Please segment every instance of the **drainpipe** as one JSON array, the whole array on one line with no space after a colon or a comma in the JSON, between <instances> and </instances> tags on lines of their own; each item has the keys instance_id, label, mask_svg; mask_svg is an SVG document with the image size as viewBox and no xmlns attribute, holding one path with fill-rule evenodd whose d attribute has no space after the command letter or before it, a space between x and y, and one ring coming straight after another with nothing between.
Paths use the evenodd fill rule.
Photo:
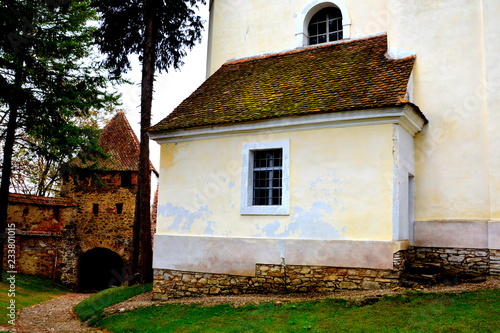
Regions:
<instances>
[{"instance_id":1,"label":"drainpipe","mask_svg":"<svg viewBox=\"0 0 500 333\"><path fill-rule=\"evenodd\" d=\"M283 277L284 289L284 293L288 293L287 284L287 269L284 257L280 258L282 259L281 264L283 268Z\"/></svg>"}]
</instances>

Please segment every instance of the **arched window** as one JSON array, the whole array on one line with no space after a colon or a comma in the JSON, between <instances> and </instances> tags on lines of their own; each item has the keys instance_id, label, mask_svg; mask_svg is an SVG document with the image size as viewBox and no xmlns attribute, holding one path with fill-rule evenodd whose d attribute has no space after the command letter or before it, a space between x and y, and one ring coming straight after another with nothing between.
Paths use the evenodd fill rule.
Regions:
<instances>
[{"instance_id":1,"label":"arched window","mask_svg":"<svg viewBox=\"0 0 500 333\"><path fill-rule=\"evenodd\" d=\"M342 14L340 9L336 7L326 7L317 12L311 19L308 26L308 35L309 45L317 44L335 41L343 39L343 35Z\"/></svg>"}]
</instances>

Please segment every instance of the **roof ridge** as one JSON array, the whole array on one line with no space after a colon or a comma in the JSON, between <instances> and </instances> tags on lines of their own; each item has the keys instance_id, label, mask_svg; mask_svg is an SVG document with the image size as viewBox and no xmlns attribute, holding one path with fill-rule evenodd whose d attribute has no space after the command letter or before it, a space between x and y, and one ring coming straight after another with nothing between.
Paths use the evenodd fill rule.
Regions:
<instances>
[{"instance_id":1,"label":"roof ridge","mask_svg":"<svg viewBox=\"0 0 500 333\"><path fill-rule=\"evenodd\" d=\"M286 49L281 51L258 54L246 57L231 59L224 63L223 66L237 64L257 60L293 54L310 51L317 49L322 49L342 45L346 45L352 43L360 42L373 39L383 38L387 38L387 32L382 33L345 40L340 40L332 42L324 43L320 44L303 46L292 49Z\"/></svg>"}]
</instances>

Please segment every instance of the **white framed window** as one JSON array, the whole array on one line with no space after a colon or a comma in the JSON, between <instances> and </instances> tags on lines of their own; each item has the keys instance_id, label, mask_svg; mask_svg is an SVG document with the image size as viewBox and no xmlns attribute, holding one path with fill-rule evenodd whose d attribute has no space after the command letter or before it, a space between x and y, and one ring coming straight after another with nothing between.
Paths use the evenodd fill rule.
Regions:
<instances>
[{"instance_id":1,"label":"white framed window","mask_svg":"<svg viewBox=\"0 0 500 333\"><path fill-rule=\"evenodd\" d=\"M350 39L350 31L351 21L348 9L343 0L315 0L309 2L303 9L298 17L295 35L296 35L297 47L325 43L337 40L343 40Z\"/></svg>"},{"instance_id":2,"label":"white framed window","mask_svg":"<svg viewBox=\"0 0 500 333\"><path fill-rule=\"evenodd\" d=\"M340 9L336 7L327 7L322 9L313 16L308 26L308 31L309 45L313 45L335 41L344 39L343 38L342 14Z\"/></svg>"},{"instance_id":3,"label":"white framed window","mask_svg":"<svg viewBox=\"0 0 500 333\"><path fill-rule=\"evenodd\" d=\"M249 143L244 145L243 150L241 207L240 211L242 215L289 215L289 142L287 139L282 141L262 142Z\"/></svg>"}]
</instances>

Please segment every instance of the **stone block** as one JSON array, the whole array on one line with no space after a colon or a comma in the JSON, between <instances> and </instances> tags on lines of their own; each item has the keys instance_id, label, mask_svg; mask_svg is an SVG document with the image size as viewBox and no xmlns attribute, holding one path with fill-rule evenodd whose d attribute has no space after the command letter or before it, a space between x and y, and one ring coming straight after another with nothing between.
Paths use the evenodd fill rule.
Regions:
<instances>
[{"instance_id":1,"label":"stone block","mask_svg":"<svg viewBox=\"0 0 500 333\"><path fill-rule=\"evenodd\" d=\"M358 276L359 272L357 269L347 269L347 275L350 276Z\"/></svg>"},{"instance_id":2,"label":"stone block","mask_svg":"<svg viewBox=\"0 0 500 333\"><path fill-rule=\"evenodd\" d=\"M210 294L219 294L221 290L220 288L216 287L211 287L209 291Z\"/></svg>"},{"instance_id":3,"label":"stone block","mask_svg":"<svg viewBox=\"0 0 500 333\"><path fill-rule=\"evenodd\" d=\"M339 284L339 287L342 289L358 289L358 285L352 282L350 282L344 281Z\"/></svg>"},{"instance_id":4,"label":"stone block","mask_svg":"<svg viewBox=\"0 0 500 333\"><path fill-rule=\"evenodd\" d=\"M361 284L361 289L370 290L376 289L380 289L380 284L378 282L372 281L363 281Z\"/></svg>"},{"instance_id":5,"label":"stone block","mask_svg":"<svg viewBox=\"0 0 500 333\"><path fill-rule=\"evenodd\" d=\"M300 274L307 274L311 272L311 269L308 267L304 267L300 270Z\"/></svg>"},{"instance_id":6,"label":"stone block","mask_svg":"<svg viewBox=\"0 0 500 333\"><path fill-rule=\"evenodd\" d=\"M465 256L461 255L453 255L448 258L449 263L450 262L463 262L465 260Z\"/></svg>"}]
</instances>

